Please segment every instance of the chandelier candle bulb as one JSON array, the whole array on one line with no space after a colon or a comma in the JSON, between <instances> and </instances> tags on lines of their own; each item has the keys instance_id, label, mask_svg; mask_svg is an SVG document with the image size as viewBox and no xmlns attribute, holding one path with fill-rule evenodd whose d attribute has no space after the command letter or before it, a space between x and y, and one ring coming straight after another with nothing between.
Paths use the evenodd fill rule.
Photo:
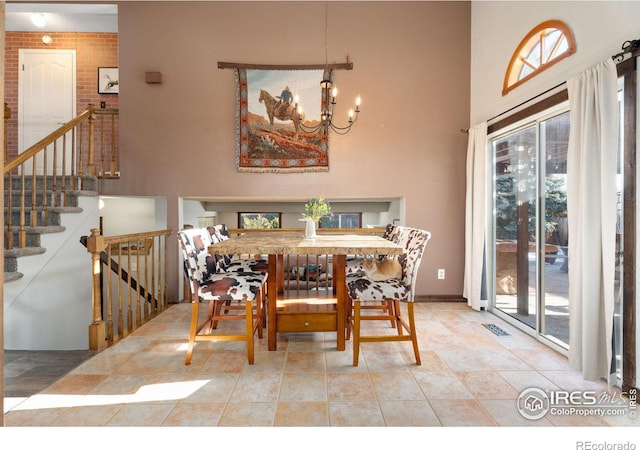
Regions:
<instances>
[{"instance_id":1,"label":"chandelier candle bulb","mask_svg":"<svg viewBox=\"0 0 640 450\"><path fill-rule=\"evenodd\" d=\"M336 99L338 91L337 88L330 79L331 73L327 68L324 72L329 75L320 82L321 92L321 101L320 122L315 125L310 125L301 120L299 123L300 128L307 133L312 133L319 132L327 136L331 130L338 134L343 135L347 134L358 119L358 115L360 111L361 98L357 95L355 109L348 110L348 122L343 126L339 126L333 123L333 113L337 103ZM301 117L303 108L298 104L299 98L296 94L294 97L294 108Z\"/></svg>"}]
</instances>

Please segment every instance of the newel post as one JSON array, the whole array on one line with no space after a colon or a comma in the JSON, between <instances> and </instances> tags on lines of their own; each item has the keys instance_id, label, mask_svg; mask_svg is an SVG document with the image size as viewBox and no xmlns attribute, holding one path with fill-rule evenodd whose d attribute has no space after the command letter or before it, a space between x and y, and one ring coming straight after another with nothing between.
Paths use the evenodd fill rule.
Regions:
<instances>
[{"instance_id":1,"label":"newel post","mask_svg":"<svg viewBox=\"0 0 640 450\"><path fill-rule=\"evenodd\" d=\"M92 282L93 286L92 295L92 322L89 326L89 350L92 352L99 352L107 347L107 343L105 337L105 324L102 319L101 306L101 294L100 277L101 267L100 254L105 248L104 238L100 233L100 229L93 228L87 242L87 248L92 256Z\"/></svg>"},{"instance_id":2,"label":"newel post","mask_svg":"<svg viewBox=\"0 0 640 450\"><path fill-rule=\"evenodd\" d=\"M87 169L90 176L96 176L96 169L94 157L94 139L95 105L89 103L88 107L90 114L88 119L89 123L88 140L88 154Z\"/></svg>"},{"instance_id":3,"label":"newel post","mask_svg":"<svg viewBox=\"0 0 640 450\"><path fill-rule=\"evenodd\" d=\"M11 117L11 109L6 102L4 104L4 158L5 165L8 161L8 142L7 135L8 127L7 122Z\"/></svg>"}]
</instances>

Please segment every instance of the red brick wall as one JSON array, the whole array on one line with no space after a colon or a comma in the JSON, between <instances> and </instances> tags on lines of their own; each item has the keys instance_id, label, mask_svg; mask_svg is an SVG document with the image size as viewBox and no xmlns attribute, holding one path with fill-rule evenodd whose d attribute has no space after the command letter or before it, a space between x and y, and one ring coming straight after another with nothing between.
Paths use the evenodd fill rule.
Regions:
<instances>
[{"instance_id":1,"label":"red brick wall","mask_svg":"<svg viewBox=\"0 0 640 450\"><path fill-rule=\"evenodd\" d=\"M18 153L18 62L20 49L76 49L76 99L77 103L76 110L78 114L85 110L90 103L100 108L100 102L105 100L107 108L118 108L118 96L113 94L99 95L97 86L98 74L98 67L118 67L118 33L48 33L52 38L53 42L49 45L43 44L42 40L43 33L15 32L5 32L5 101L11 109L11 117L7 124L7 141L9 160Z\"/></svg>"}]
</instances>

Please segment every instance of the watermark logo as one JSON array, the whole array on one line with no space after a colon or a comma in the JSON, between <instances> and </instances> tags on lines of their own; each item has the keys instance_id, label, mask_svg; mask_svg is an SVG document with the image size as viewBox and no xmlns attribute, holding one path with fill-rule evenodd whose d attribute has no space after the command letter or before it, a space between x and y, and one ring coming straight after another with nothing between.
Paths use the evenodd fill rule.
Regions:
<instances>
[{"instance_id":1,"label":"watermark logo","mask_svg":"<svg viewBox=\"0 0 640 450\"><path fill-rule=\"evenodd\" d=\"M559 416L577 415L584 416L620 416L627 415L632 419L637 418L636 390L631 388L625 397L617 392L575 391L551 390L545 390L535 387L531 387L522 391L517 400L517 408L519 413L528 420L538 420L548 414Z\"/></svg>"},{"instance_id":2,"label":"watermark logo","mask_svg":"<svg viewBox=\"0 0 640 450\"><path fill-rule=\"evenodd\" d=\"M637 416L637 389L632 387L629 391L629 403L630 417L634 420Z\"/></svg>"},{"instance_id":3,"label":"watermark logo","mask_svg":"<svg viewBox=\"0 0 640 450\"><path fill-rule=\"evenodd\" d=\"M517 408L520 414L525 418L531 420L536 420L545 416L548 412L550 408L550 400L546 392L541 389L533 387L535 388L528 388L521 392L517 400Z\"/></svg>"},{"instance_id":4,"label":"watermark logo","mask_svg":"<svg viewBox=\"0 0 640 450\"><path fill-rule=\"evenodd\" d=\"M636 450L636 444L630 441L624 442L614 442L600 441L602 442L594 441L576 441L576 450Z\"/></svg>"}]
</instances>

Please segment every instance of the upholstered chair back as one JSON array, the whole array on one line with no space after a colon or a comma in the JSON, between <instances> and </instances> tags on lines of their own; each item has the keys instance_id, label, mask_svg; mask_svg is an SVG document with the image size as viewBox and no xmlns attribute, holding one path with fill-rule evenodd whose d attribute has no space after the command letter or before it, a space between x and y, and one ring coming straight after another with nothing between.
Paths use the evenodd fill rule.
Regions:
<instances>
[{"instance_id":1,"label":"upholstered chair back","mask_svg":"<svg viewBox=\"0 0 640 450\"><path fill-rule=\"evenodd\" d=\"M227 226L224 224L219 224L212 226L208 226L207 229L210 234L213 243L219 243L229 239L230 238ZM217 266L218 271L224 272L228 272L230 266L235 259L235 255L229 254L215 254Z\"/></svg>"},{"instance_id":2,"label":"upholstered chair back","mask_svg":"<svg viewBox=\"0 0 640 450\"><path fill-rule=\"evenodd\" d=\"M382 237L392 242L397 243L399 239L399 234L400 230L399 227L392 223L386 225L385 230Z\"/></svg>"},{"instance_id":3,"label":"upholstered chair back","mask_svg":"<svg viewBox=\"0 0 640 450\"><path fill-rule=\"evenodd\" d=\"M415 286L419 267L427 244L431 236L430 232L416 228L404 227L397 227L401 228L400 233L400 243L404 249L404 253L398 259L403 268L403 281L406 286L410 287L411 297L409 300L412 301L415 294Z\"/></svg>"},{"instance_id":4,"label":"upholstered chair back","mask_svg":"<svg viewBox=\"0 0 640 450\"><path fill-rule=\"evenodd\" d=\"M399 261L403 268L403 279L405 278L406 268L406 251L408 243L409 233L409 228L404 226L395 226L393 230L389 233L389 240L401 246L405 251L403 254L397 255L392 255L387 257L393 259Z\"/></svg>"},{"instance_id":5,"label":"upholstered chair back","mask_svg":"<svg viewBox=\"0 0 640 450\"><path fill-rule=\"evenodd\" d=\"M209 278L209 276L217 271L216 258L208 253L208 247L213 243L210 234L206 228L194 228L192 229L185 229L178 232L179 241L185 261L185 270L188 271L188 276L199 283L201 283ZM193 289L193 287L190 282L190 288Z\"/></svg>"},{"instance_id":6,"label":"upholstered chair back","mask_svg":"<svg viewBox=\"0 0 640 450\"><path fill-rule=\"evenodd\" d=\"M229 233L228 228L225 224L218 224L214 226L213 227L214 233L219 240L221 241L228 240L230 237Z\"/></svg>"}]
</instances>

